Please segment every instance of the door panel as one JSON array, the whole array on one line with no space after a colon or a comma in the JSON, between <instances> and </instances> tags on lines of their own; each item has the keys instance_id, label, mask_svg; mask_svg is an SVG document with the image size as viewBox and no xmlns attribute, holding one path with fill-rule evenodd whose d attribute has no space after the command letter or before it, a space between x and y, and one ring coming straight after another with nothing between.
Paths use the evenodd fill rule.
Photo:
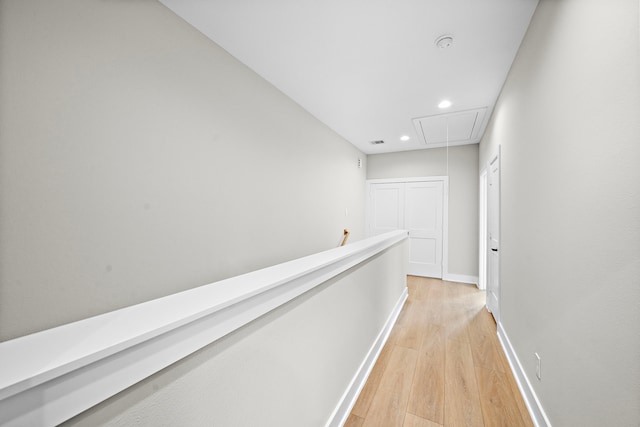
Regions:
<instances>
[{"instance_id":1,"label":"door panel","mask_svg":"<svg viewBox=\"0 0 640 427\"><path fill-rule=\"evenodd\" d=\"M431 232L439 227L438 209L438 199L439 195L437 185L431 185L439 183L421 183L419 184L408 184L406 191L406 206L405 213L406 227L418 232L418 231Z\"/></svg>"},{"instance_id":2,"label":"door panel","mask_svg":"<svg viewBox=\"0 0 640 427\"><path fill-rule=\"evenodd\" d=\"M409 230L410 246L410 260L408 270L410 274L429 277L442 278L442 272L443 184L442 180L441 181L406 183L405 200L405 228Z\"/></svg>"},{"instance_id":3,"label":"door panel","mask_svg":"<svg viewBox=\"0 0 640 427\"><path fill-rule=\"evenodd\" d=\"M415 239L415 238L411 240L410 258L410 262L417 263L422 263L433 264L437 263L437 239Z\"/></svg>"},{"instance_id":4,"label":"door panel","mask_svg":"<svg viewBox=\"0 0 640 427\"><path fill-rule=\"evenodd\" d=\"M372 202L373 208L371 212L371 235L376 235L399 229L403 229L404 201L404 185L399 183L372 184Z\"/></svg>"}]
</instances>

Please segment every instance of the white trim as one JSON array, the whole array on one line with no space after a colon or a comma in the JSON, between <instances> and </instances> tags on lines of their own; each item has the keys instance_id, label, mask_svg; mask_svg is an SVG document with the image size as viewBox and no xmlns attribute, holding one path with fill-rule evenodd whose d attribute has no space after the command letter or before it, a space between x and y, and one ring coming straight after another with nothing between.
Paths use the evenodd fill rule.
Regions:
<instances>
[{"instance_id":1,"label":"white trim","mask_svg":"<svg viewBox=\"0 0 640 427\"><path fill-rule=\"evenodd\" d=\"M464 283L473 284L477 286L478 284L478 276L465 275L457 274L447 274L443 276L443 280L448 281Z\"/></svg>"},{"instance_id":2,"label":"white trim","mask_svg":"<svg viewBox=\"0 0 640 427\"><path fill-rule=\"evenodd\" d=\"M501 238L501 202L502 174L501 145L498 145L497 155L491 157L487 164L487 171L488 175L487 180L488 185L487 190L487 232L488 237L486 249L487 269L487 274L486 291L487 299L486 304L487 308L492 314L496 322L500 322L501 308L501 269L500 269L502 250L500 246ZM491 268L492 264L490 260L492 254L489 241L492 237L490 232L495 232L490 225L497 218L497 224L498 246L496 255L497 257L497 265L495 269ZM497 199L497 209L493 206L490 187L497 185L498 190ZM492 280L497 284L497 288L495 306L491 301L490 293L491 295L490 285L493 289ZM497 180L493 183L492 178L491 165L496 161L498 167Z\"/></svg>"},{"instance_id":3,"label":"white trim","mask_svg":"<svg viewBox=\"0 0 640 427\"><path fill-rule=\"evenodd\" d=\"M395 231L306 257L83 320L12 340L0 343L0 366L5 367L0 378L0 426L38 425L42 426L57 425L211 343L320 284L407 238L407 232Z\"/></svg>"},{"instance_id":4,"label":"white trim","mask_svg":"<svg viewBox=\"0 0 640 427\"><path fill-rule=\"evenodd\" d=\"M390 183L407 183L414 182L437 181L443 181L449 178L448 176L428 176L426 177L417 177L395 178L373 179L367 179L366 181L367 185L371 184Z\"/></svg>"},{"instance_id":5,"label":"white trim","mask_svg":"<svg viewBox=\"0 0 640 427\"><path fill-rule=\"evenodd\" d=\"M449 234L448 222L449 214L449 177L443 177L444 194L443 195L443 243L442 274L442 278L449 274L449 248L448 244L449 242L448 238Z\"/></svg>"},{"instance_id":6,"label":"white trim","mask_svg":"<svg viewBox=\"0 0 640 427\"><path fill-rule=\"evenodd\" d=\"M371 236L371 221L370 217L371 211L371 184L392 183L430 182L437 181L443 181L443 226L442 249L442 277L448 274L449 256L448 245L449 227L448 216L449 200L449 176L429 176L427 177L386 178L382 179L370 179L366 180L366 192L365 221L366 235Z\"/></svg>"},{"instance_id":7,"label":"white trim","mask_svg":"<svg viewBox=\"0 0 640 427\"><path fill-rule=\"evenodd\" d=\"M486 290L487 276L487 217L487 206L488 177L487 166L485 165L480 172L479 179L479 263L478 288L481 290Z\"/></svg>"},{"instance_id":8,"label":"white trim","mask_svg":"<svg viewBox=\"0 0 640 427\"><path fill-rule=\"evenodd\" d=\"M405 288L372 346L346 390L328 421L325 427L338 427L344 425L360 394L386 342L408 296L408 289Z\"/></svg>"},{"instance_id":9,"label":"white trim","mask_svg":"<svg viewBox=\"0 0 640 427\"><path fill-rule=\"evenodd\" d=\"M521 393L534 423L538 427L551 427L551 424L531 384L528 379L520 362L500 321L497 326L497 331L498 337L508 361Z\"/></svg>"}]
</instances>

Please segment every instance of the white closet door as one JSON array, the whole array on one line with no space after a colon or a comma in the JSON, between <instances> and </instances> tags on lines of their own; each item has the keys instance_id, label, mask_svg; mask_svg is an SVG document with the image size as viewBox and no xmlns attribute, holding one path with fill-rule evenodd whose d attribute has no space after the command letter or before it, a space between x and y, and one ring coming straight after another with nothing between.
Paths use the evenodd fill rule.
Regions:
<instances>
[{"instance_id":1,"label":"white closet door","mask_svg":"<svg viewBox=\"0 0 640 427\"><path fill-rule=\"evenodd\" d=\"M442 278L443 220L443 181L432 181L430 182L415 182L406 184L405 195L405 215L404 228L409 231L410 245L410 251L408 273L414 275L428 277Z\"/></svg>"},{"instance_id":2,"label":"white closet door","mask_svg":"<svg viewBox=\"0 0 640 427\"><path fill-rule=\"evenodd\" d=\"M373 236L394 230L405 229L409 231L410 249L408 274L426 277L442 278L443 266L443 191L444 185L442 180L427 181L380 183L371 183L369 211L369 235Z\"/></svg>"},{"instance_id":3,"label":"white closet door","mask_svg":"<svg viewBox=\"0 0 640 427\"><path fill-rule=\"evenodd\" d=\"M403 224L404 210L404 183L382 183L371 186L371 194L370 229L369 234L372 236L404 228Z\"/></svg>"}]
</instances>

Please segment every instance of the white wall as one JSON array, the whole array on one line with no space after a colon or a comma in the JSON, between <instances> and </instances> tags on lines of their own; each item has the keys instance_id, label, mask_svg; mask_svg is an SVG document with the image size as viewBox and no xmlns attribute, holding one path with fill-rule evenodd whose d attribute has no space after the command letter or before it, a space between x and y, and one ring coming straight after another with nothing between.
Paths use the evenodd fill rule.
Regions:
<instances>
[{"instance_id":1,"label":"white wall","mask_svg":"<svg viewBox=\"0 0 640 427\"><path fill-rule=\"evenodd\" d=\"M449 269L448 273L453 274L478 277L478 145L449 147ZM367 179L431 176L442 176L447 175L447 154L445 148L430 149L373 155L367 155Z\"/></svg>"},{"instance_id":2,"label":"white wall","mask_svg":"<svg viewBox=\"0 0 640 427\"><path fill-rule=\"evenodd\" d=\"M0 340L5 340L334 247L341 241L343 227L351 229L353 241L363 237L365 167L357 169L357 160L362 154L265 81L155 1L88 1L4 0L0 2L0 304Z\"/></svg>"},{"instance_id":3,"label":"white wall","mask_svg":"<svg viewBox=\"0 0 640 427\"><path fill-rule=\"evenodd\" d=\"M638 0L541 0L509 75L480 148L481 165L502 145L501 267L502 287L501 319L506 332L553 426L640 426L640 155L640 9ZM534 351L542 358L542 381L536 380Z\"/></svg>"}]
</instances>

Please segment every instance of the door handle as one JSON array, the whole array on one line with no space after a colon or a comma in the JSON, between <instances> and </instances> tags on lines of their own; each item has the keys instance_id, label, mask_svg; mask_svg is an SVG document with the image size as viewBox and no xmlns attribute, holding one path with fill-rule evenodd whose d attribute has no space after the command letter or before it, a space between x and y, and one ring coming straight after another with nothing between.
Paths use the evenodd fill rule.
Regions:
<instances>
[{"instance_id":1,"label":"door handle","mask_svg":"<svg viewBox=\"0 0 640 427\"><path fill-rule=\"evenodd\" d=\"M498 249L496 248L491 248L492 251L497 252L498 252Z\"/></svg>"}]
</instances>

